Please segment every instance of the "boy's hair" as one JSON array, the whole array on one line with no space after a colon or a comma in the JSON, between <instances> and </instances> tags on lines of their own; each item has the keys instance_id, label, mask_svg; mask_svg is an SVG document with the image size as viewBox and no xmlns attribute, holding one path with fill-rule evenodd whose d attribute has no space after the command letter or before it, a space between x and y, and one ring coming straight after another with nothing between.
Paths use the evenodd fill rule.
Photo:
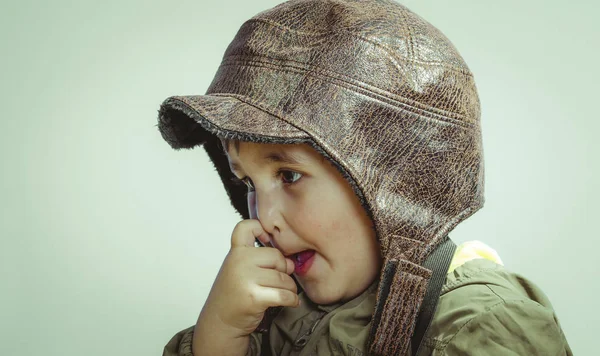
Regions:
<instances>
[{"instance_id":1,"label":"boy's hair","mask_svg":"<svg viewBox=\"0 0 600 356\"><path fill-rule=\"evenodd\" d=\"M227 154L232 144L233 144L236 153L239 153L240 147L240 140L228 138L223 138L219 137L219 139L220 145L224 153ZM319 153L320 160L321 162L325 161L342 173L342 177L344 172L340 170L339 167L330 160L326 159L326 158L320 151Z\"/></svg>"}]
</instances>

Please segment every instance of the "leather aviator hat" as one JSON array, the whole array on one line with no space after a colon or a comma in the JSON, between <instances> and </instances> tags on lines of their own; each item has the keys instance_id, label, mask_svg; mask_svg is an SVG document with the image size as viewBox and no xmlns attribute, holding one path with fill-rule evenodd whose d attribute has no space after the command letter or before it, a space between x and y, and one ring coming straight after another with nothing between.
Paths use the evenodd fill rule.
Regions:
<instances>
[{"instance_id":1,"label":"leather aviator hat","mask_svg":"<svg viewBox=\"0 0 600 356\"><path fill-rule=\"evenodd\" d=\"M406 355L433 271L423 263L447 238L453 228L481 208L484 202L484 172L479 100L473 76L456 48L439 30L402 5L392 0L291 0L264 11L245 21L226 50L217 72L205 95L171 96L159 108L158 127L163 137L175 150L202 145L216 168L234 207L245 220L249 218L245 186L235 184L219 139L223 138L262 143L307 143L329 160L349 183L373 222L383 258L369 345L369 355Z\"/></svg>"}]
</instances>

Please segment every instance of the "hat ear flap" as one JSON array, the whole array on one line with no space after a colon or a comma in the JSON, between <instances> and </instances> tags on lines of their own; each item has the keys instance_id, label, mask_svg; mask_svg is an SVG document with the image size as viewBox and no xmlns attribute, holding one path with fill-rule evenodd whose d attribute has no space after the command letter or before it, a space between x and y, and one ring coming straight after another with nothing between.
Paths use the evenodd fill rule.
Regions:
<instances>
[{"instance_id":1,"label":"hat ear flap","mask_svg":"<svg viewBox=\"0 0 600 356\"><path fill-rule=\"evenodd\" d=\"M247 189L245 185L239 185L234 182L235 175L230 171L228 159L221 145L220 137L231 137L236 133L227 132L220 129L206 120L202 119L195 120L199 114L176 99L169 98L164 101L159 110L158 124L157 125L162 136L174 149L190 149L202 144L220 177L233 207L241 214L243 219L248 219L249 215L246 198Z\"/></svg>"},{"instance_id":2,"label":"hat ear flap","mask_svg":"<svg viewBox=\"0 0 600 356\"><path fill-rule=\"evenodd\" d=\"M368 341L369 355L383 356L388 355L407 355L412 335L414 331L418 314L426 292L428 283L432 275L432 271L418 265L405 260L391 259L386 259L378 287L377 300Z\"/></svg>"},{"instance_id":3,"label":"hat ear flap","mask_svg":"<svg viewBox=\"0 0 600 356\"><path fill-rule=\"evenodd\" d=\"M203 146L207 154L214 165L224 186L233 207L239 212L243 219L249 219L250 217L248 209L247 194L247 189L246 185L235 184L234 181L236 177L231 171L227 157L222 147L220 139L215 135L211 135L205 139L206 141Z\"/></svg>"}]
</instances>

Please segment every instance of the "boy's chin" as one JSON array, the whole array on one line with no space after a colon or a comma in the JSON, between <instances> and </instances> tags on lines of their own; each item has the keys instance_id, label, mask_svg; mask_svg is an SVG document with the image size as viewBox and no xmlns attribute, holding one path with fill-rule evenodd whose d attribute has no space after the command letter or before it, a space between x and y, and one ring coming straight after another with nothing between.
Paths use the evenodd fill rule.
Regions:
<instances>
[{"instance_id":1,"label":"boy's chin","mask_svg":"<svg viewBox=\"0 0 600 356\"><path fill-rule=\"evenodd\" d=\"M311 286L302 286L305 294L314 304L323 305L335 304L341 301L341 296L330 292L332 291L325 291L319 290L315 288L311 288Z\"/></svg>"}]
</instances>

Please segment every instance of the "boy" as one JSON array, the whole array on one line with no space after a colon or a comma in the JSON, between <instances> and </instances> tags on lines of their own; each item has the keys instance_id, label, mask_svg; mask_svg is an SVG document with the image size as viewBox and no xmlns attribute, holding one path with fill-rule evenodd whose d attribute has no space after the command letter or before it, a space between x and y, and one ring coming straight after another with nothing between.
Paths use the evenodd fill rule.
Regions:
<instances>
[{"instance_id":1,"label":"boy","mask_svg":"<svg viewBox=\"0 0 600 356\"><path fill-rule=\"evenodd\" d=\"M233 205L244 218L233 230L230 249L195 326L179 332L165 347L164 355L331 355L427 355L572 354L548 299L534 284L504 268L494 251L477 242L455 247L447 233L483 206L484 175L479 101L473 77L457 50L438 29L395 1L292 0L262 12L245 22L227 49L216 76L205 95L169 97L159 109L159 129L164 139L176 150L202 144L217 169ZM254 240L264 247L254 248Z\"/></svg>"}]
</instances>

